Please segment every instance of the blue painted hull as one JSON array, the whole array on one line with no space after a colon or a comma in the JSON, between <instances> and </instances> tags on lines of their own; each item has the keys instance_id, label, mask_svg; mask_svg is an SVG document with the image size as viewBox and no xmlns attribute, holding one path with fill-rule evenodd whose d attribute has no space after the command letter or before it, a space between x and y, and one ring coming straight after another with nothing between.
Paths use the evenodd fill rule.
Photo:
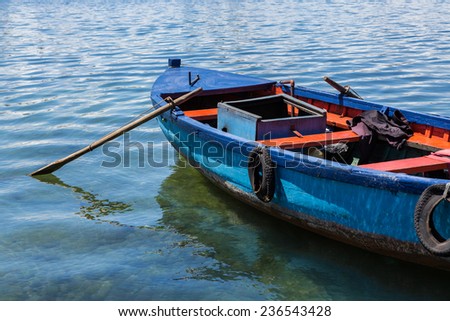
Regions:
<instances>
[{"instance_id":1,"label":"blue painted hull","mask_svg":"<svg viewBox=\"0 0 450 321\"><path fill-rule=\"evenodd\" d=\"M238 199L269 214L330 238L378 253L417 263L450 270L450 258L433 255L424 248L417 236L414 224L414 209L421 193L430 185L447 183L449 180L435 179L377 171L338 163L276 148L269 148L272 161L276 164L275 177L275 195L270 203L261 202L255 195L249 180L247 164L250 151L258 146L257 142L240 138L185 116L181 110L174 109L161 115L158 119L161 128L168 140L194 166L215 184ZM192 68L185 68L195 74L200 70L206 81L197 85L203 87L207 96L222 92L233 91L237 88L265 86L269 81L230 75ZM193 89L177 78L179 70L169 70L156 81L151 97L155 105L162 102L162 97L184 93ZM296 87L296 94L344 103L342 96ZM445 205L439 210L444 212L440 228L446 236L450 234L449 206ZM362 109L379 108L383 106L349 99L348 104L355 104ZM435 123L441 120L426 115L428 122ZM414 113L405 112L409 118L420 117ZM210 87L205 78L216 80ZM450 126L450 122L445 120L441 127ZM221 83L222 78L228 78Z\"/></svg>"}]
</instances>

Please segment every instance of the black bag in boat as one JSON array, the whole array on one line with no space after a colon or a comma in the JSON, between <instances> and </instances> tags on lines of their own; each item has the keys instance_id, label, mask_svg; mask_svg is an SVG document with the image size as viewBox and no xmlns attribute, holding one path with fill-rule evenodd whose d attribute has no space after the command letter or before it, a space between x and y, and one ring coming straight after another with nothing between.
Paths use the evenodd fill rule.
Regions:
<instances>
[{"instance_id":1,"label":"black bag in boat","mask_svg":"<svg viewBox=\"0 0 450 321\"><path fill-rule=\"evenodd\" d=\"M362 137L360 145L361 153L361 159L359 164L367 163L370 152L372 149L374 140L378 135L383 136L390 145L397 149L401 149L409 137L413 136L413 132L408 122L404 116L400 111L395 110L392 117L387 116L387 115L376 110L368 110L370 111L365 111L360 115L353 118L351 122L348 122L349 127L356 133Z\"/></svg>"},{"instance_id":2,"label":"black bag in boat","mask_svg":"<svg viewBox=\"0 0 450 321\"><path fill-rule=\"evenodd\" d=\"M349 125L354 132L362 136L372 136L375 134L385 137L388 143L397 149L401 148L408 138L412 136L413 132L406 118L397 109L394 113L392 118L376 110L368 110L370 111L365 111L360 115L353 118Z\"/></svg>"}]
</instances>

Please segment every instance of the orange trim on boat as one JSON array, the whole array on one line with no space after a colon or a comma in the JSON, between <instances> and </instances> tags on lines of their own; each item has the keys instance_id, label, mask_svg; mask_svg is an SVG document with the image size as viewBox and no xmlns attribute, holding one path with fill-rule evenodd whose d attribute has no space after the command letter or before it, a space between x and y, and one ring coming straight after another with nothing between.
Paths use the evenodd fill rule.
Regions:
<instances>
[{"instance_id":1,"label":"orange trim on boat","mask_svg":"<svg viewBox=\"0 0 450 321\"><path fill-rule=\"evenodd\" d=\"M353 119L350 117L342 116L340 115L328 112L327 115L327 125L344 129L349 129L349 126L347 125L347 121L351 121Z\"/></svg>"},{"instance_id":2,"label":"orange trim on boat","mask_svg":"<svg viewBox=\"0 0 450 321\"><path fill-rule=\"evenodd\" d=\"M413 158L397 160L368 164L363 165L359 166L359 167L377 170L382 171L412 174L447 169L450 167L450 158L445 157L441 157L433 155L428 155L430 156L425 156Z\"/></svg>"},{"instance_id":3,"label":"orange trim on boat","mask_svg":"<svg viewBox=\"0 0 450 321\"><path fill-rule=\"evenodd\" d=\"M285 149L295 149L308 147L315 146L323 146L336 143L343 142L347 143L350 142L355 142L360 140L360 136L350 130L345 131L333 132L308 135L301 137L293 136L295 137L286 137L267 140L263 140L259 141L259 142L268 146L274 146Z\"/></svg>"},{"instance_id":4,"label":"orange trim on boat","mask_svg":"<svg viewBox=\"0 0 450 321\"><path fill-rule=\"evenodd\" d=\"M218 110L218 108L211 108L207 109L191 110L183 111L186 117L187 116L196 120L209 120L217 118Z\"/></svg>"}]
</instances>

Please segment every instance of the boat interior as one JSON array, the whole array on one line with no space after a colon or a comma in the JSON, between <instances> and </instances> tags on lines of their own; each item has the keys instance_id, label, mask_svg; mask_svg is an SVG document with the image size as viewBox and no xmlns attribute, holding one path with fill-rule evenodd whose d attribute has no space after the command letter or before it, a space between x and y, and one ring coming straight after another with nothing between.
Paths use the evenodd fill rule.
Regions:
<instances>
[{"instance_id":1,"label":"boat interior","mask_svg":"<svg viewBox=\"0 0 450 321\"><path fill-rule=\"evenodd\" d=\"M400 148L393 147L384 136L377 135L367 151L367 138L357 134L348 126L353 118L362 114L361 110L319 100L285 94L280 87L271 86L267 88L248 90L238 92L197 96L179 106L186 116L221 130L238 136L257 141L266 146L272 146L356 166L382 171L401 173L426 177L449 179L450 157L450 130L411 122L409 125L413 133Z\"/></svg>"}]
</instances>

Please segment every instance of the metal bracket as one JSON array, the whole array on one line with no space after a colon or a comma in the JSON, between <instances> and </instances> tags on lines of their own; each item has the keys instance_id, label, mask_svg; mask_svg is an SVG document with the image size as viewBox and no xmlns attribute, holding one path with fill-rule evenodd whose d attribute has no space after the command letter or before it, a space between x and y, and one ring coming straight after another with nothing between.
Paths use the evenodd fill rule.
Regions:
<instances>
[{"instance_id":1,"label":"metal bracket","mask_svg":"<svg viewBox=\"0 0 450 321\"><path fill-rule=\"evenodd\" d=\"M200 76L197 74L195 79L193 80L192 81L192 76L191 72L188 73L189 77L189 84L191 87L195 85L200 79Z\"/></svg>"},{"instance_id":2,"label":"metal bracket","mask_svg":"<svg viewBox=\"0 0 450 321\"><path fill-rule=\"evenodd\" d=\"M169 96L170 97L165 98L165 101L171 105L171 109L175 108L176 106L176 105L173 99Z\"/></svg>"}]
</instances>

